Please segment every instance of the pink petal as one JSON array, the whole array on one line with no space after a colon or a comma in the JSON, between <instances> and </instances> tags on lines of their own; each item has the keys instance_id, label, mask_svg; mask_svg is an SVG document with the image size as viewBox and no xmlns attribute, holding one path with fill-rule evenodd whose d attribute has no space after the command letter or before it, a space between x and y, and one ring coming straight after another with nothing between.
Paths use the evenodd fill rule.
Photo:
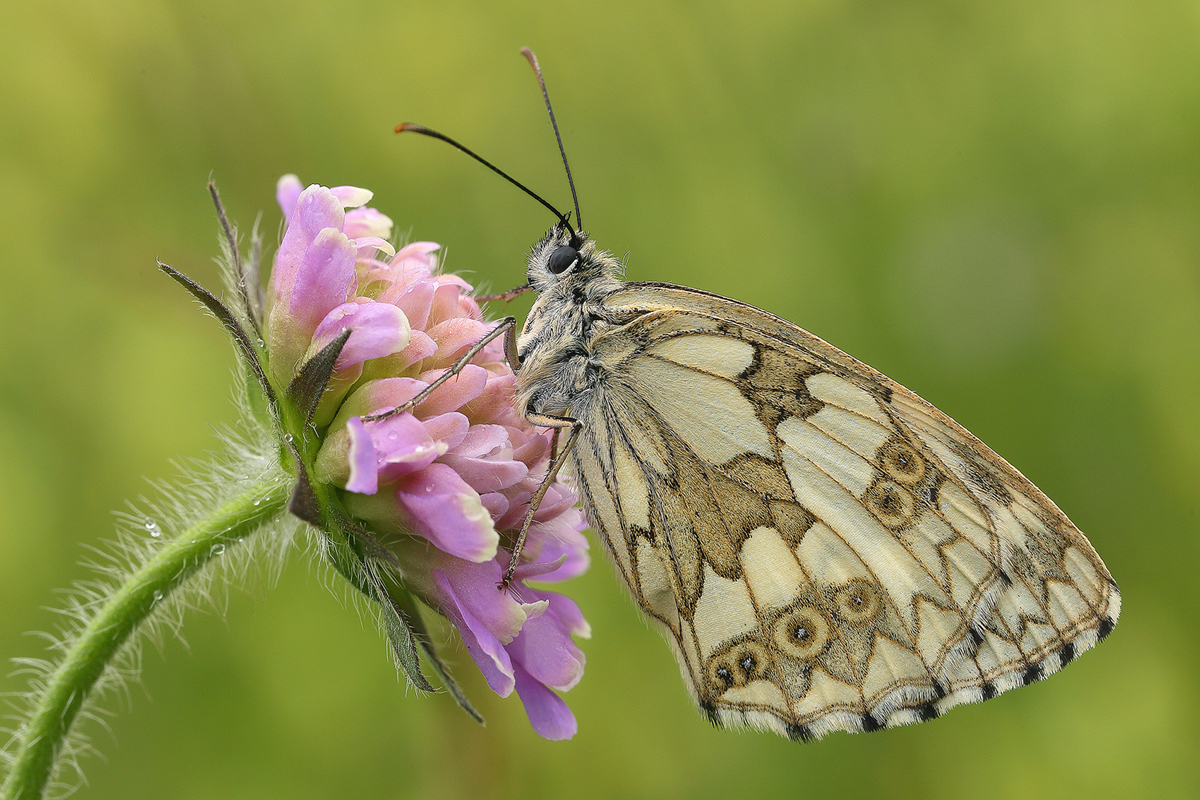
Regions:
<instances>
[{"instance_id":1,"label":"pink petal","mask_svg":"<svg viewBox=\"0 0 1200 800\"><path fill-rule=\"evenodd\" d=\"M567 556L564 554L554 561L539 561L535 563L524 563L518 566L514 571L514 580L523 582L532 579L536 578L540 575L551 573L558 569L565 561Z\"/></svg>"},{"instance_id":2,"label":"pink petal","mask_svg":"<svg viewBox=\"0 0 1200 800\"><path fill-rule=\"evenodd\" d=\"M515 687L522 702L534 731L544 738L555 741L571 739L578 730L577 720L563 699L534 678L518 664L514 664Z\"/></svg>"},{"instance_id":3,"label":"pink petal","mask_svg":"<svg viewBox=\"0 0 1200 800\"><path fill-rule=\"evenodd\" d=\"M478 396L485 386L489 374L485 369L476 365L467 365L458 375L451 378L437 389L419 405L415 412L421 417L427 417L446 412L459 410L463 405ZM433 373L424 373L420 378L431 383L445 371L437 371Z\"/></svg>"},{"instance_id":4,"label":"pink petal","mask_svg":"<svg viewBox=\"0 0 1200 800\"><path fill-rule=\"evenodd\" d=\"M354 415L365 416L398 407L409 401L427 387L426 383L415 378L399 377L392 377L370 381L358 389L344 402L341 416Z\"/></svg>"},{"instance_id":5,"label":"pink petal","mask_svg":"<svg viewBox=\"0 0 1200 800\"><path fill-rule=\"evenodd\" d=\"M546 527L560 528L560 523L557 519L546 523L534 523L529 530L526 550L530 558L536 558L538 562L555 561L565 558L560 567L552 572L541 575L536 578L539 582L556 582L570 579L584 573L590 565L589 543L579 530L569 528L547 532ZM502 520L497 519L496 526L498 530L506 530ZM511 524L514 528L518 526L519 520Z\"/></svg>"},{"instance_id":6,"label":"pink petal","mask_svg":"<svg viewBox=\"0 0 1200 800\"><path fill-rule=\"evenodd\" d=\"M581 679L584 671L584 655L564 628L552 614L548 613L526 621L516 639L506 646L510 656L540 682L561 691L572 689Z\"/></svg>"},{"instance_id":7,"label":"pink petal","mask_svg":"<svg viewBox=\"0 0 1200 800\"><path fill-rule=\"evenodd\" d=\"M535 597L550 601L549 615L556 619L563 628L572 634L584 638L591 638L591 629L576 602L568 596L553 592L544 592L533 589L527 589Z\"/></svg>"},{"instance_id":8,"label":"pink petal","mask_svg":"<svg viewBox=\"0 0 1200 800\"><path fill-rule=\"evenodd\" d=\"M382 238L373 236L355 237L351 236L351 241L355 244L357 251L357 258L360 260L367 260L376 258L378 250L390 255L394 251L391 243Z\"/></svg>"},{"instance_id":9,"label":"pink petal","mask_svg":"<svg viewBox=\"0 0 1200 800\"><path fill-rule=\"evenodd\" d=\"M509 501L502 493L496 492L481 494L481 503L494 520L498 519L508 511L509 507Z\"/></svg>"},{"instance_id":10,"label":"pink petal","mask_svg":"<svg viewBox=\"0 0 1200 800\"><path fill-rule=\"evenodd\" d=\"M340 370L352 365L361 363L369 359L387 356L400 351L408 345L410 338L408 323L402 312L393 305L368 301L345 303L333 309L317 327L308 353L313 355L348 329L352 332L338 357L335 368Z\"/></svg>"},{"instance_id":11,"label":"pink petal","mask_svg":"<svg viewBox=\"0 0 1200 800\"><path fill-rule=\"evenodd\" d=\"M373 192L369 190L357 187L347 186L332 187L329 191L339 200L343 208L350 209L362 206L369 202L373 196Z\"/></svg>"},{"instance_id":12,"label":"pink petal","mask_svg":"<svg viewBox=\"0 0 1200 800\"><path fill-rule=\"evenodd\" d=\"M507 417L515 416L513 412L515 401L515 375L510 372L506 374L489 376L484 391L464 408L464 412L478 422L492 423Z\"/></svg>"},{"instance_id":13,"label":"pink petal","mask_svg":"<svg viewBox=\"0 0 1200 800\"><path fill-rule=\"evenodd\" d=\"M544 522L557 517L575 505L577 498L576 494L561 483L556 482L551 485L543 498L535 518L538 522Z\"/></svg>"},{"instance_id":14,"label":"pink petal","mask_svg":"<svg viewBox=\"0 0 1200 800\"><path fill-rule=\"evenodd\" d=\"M450 467L437 463L432 463L420 471L401 478L397 486L397 498L409 516L414 533L427 538L443 551L472 562L483 562L494 558L500 540L491 518L480 502L479 494L462 480Z\"/></svg>"},{"instance_id":15,"label":"pink petal","mask_svg":"<svg viewBox=\"0 0 1200 800\"><path fill-rule=\"evenodd\" d=\"M303 255L296 271L292 293L287 299L288 310L292 315L312 321L311 330L335 307L345 301L356 282L354 263L357 251L353 244L341 231L328 226L317 233ZM300 199L302 205L305 199L303 194Z\"/></svg>"},{"instance_id":16,"label":"pink petal","mask_svg":"<svg viewBox=\"0 0 1200 800\"><path fill-rule=\"evenodd\" d=\"M391 483L405 476L426 468L446 450L446 445L433 439L427 431L424 425L410 414L405 412L371 424L370 430L376 451L379 482Z\"/></svg>"},{"instance_id":17,"label":"pink petal","mask_svg":"<svg viewBox=\"0 0 1200 800\"><path fill-rule=\"evenodd\" d=\"M449 321L457 316L459 295L463 292L460 286L452 282L444 282L440 279L446 276L437 276L439 285L434 294L430 315L429 327L444 321Z\"/></svg>"},{"instance_id":18,"label":"pink petal","mask_svg":"<svg viewBox=\"0 0 1200 800\"><path fill-rule=\"evenodd\" d=\"M526 477L529 469L520 462L508 460L495 460L480 458L466 458L447 453L440 461L453 469L468 484L478 492L497 492L514 485Z\"/></svg>"},{"instance_id":19,"label":"pink petal","mask_svg":"<svg viewBox=\"0 0 1200 800\"><path fill-rule=\"evenodd\" d=\"M429 316L434 293L436 289L436 283L431 280L419 280L411 285L404 286L398 282L380 294L378 301L393 303L404 312L414 329L427 330Z\"/></svg>"},{"instance_id":20,"label":"pink petal","mask_svg":"<svg viewBox=\"0 0 1200 800\"><path fill-rule=\"evenodd\" d=\"M475 424L471 427L468 433L458 445L452 447L452 452L456 455L464 457L479 457L486 456L498 448L509 444L508 431L503 426Z\"/></svg>"},{"instance_id":21,"label":"pink petal","mask_svg":"<svg viewBox=\"0 0 1200 800\"><path fill-rule=\"evenodd\" d=\"M466 416L458 412L447 412L447 413L424 419L422 423L432 438L445 444L448 449L452 449L459 445L467 436L470 430L470 422Z\"/></svg>"},{"instance_id":22,"label":"pink petal","mask_svg":"<svg viewBox=\"0 0 1200 800\"><path fill-rule=\"evenodd\" d=\"M341 232L333 228L324 228L317 233L308 246L289 263L285 257L285 247L281 246L273 288L275 298L268 321L268 337L272 371L280 381L289 381L301 358L308 349L314 332L327 314L346 300L356 281L354 262L355 248ZM302 232L307 202L313 199L306 190L299 198L297 210L285 236L285 245L291 239L296 248L304 244L298 231Z\"/></svg>"},{"instance_id":23,"label":"pink petal","mask_svg":"<svg viewBox=\"0 0 1200 800\"><path fill-rule=\"evenodd\" d=\"M459 299L458 312L458 316L468 317L473 319L482 320L483 316L481 308L478 302L472 297L468 295L460 295Z\"/></svg>"},{"instance_id":24,"label":"pink petal","mask_svg":"<svg viewBox=\"0 0 1200 800\"><path fill-rule=\"evenodd\" d=\"M313 185L299 193L288 218L289 223L276 255L272 279L276 302L286 302L291 298L297 274L305 255L318 233L325 228L340 230L344 221L344 214L340 202L324 187ZM289 182L280 203L289 201L292 187Z\"/></svg>"},{"instance_id":25,"label":"pink petal","mask_svg":"<svg viewBox=\"0 0 1200 800\"><path fill-rule=\"evenodd\" d=\"M495 525L498 530L518 530L521 526L528 509L529 503L532 498L533 491L522 491L514 492L511 487L506 493L510 504L507 512L501 516L495 519Z\"/></svg>"},{"instance_id":26,"label":"pink petal","mask_svg":"<svg viewBox=\"0 0 1200 800\"><path fill-rule=\"evenodd\" d=\"M448 602L442 604L441 609L455 624L469 653L483 674L490 688L501 697L508 697L515 685L513 665L509 656L500 642L459 600L445 574L435 569L433 574L435 583Z\"/></svg>"},{"instance_id":27,"label":"pink petal","mask_svg":"<svg viewBox=\"0 0 1200 800\"><path fill-rule=\"evenodd\" d=\"M452 273L444 273L438 275L436 278L440 285L453 285L459 288L461 293L469 293L473 289L472 285L459 275Z\"/></svg>"},{"instance_id":28,"label":"pink petal","mask_svg":"<svg viewBox=\"0 0 1200 800\"><path fill-rule=\"evenodd\" d=\"M441 248L440 244L434 242L424 241L417 241L409 244L400 249L393 260L393 263L408 259L413 259L430 266L432 260L429 256Z\"/></svg>"},{"instance_id":29,"label":"pink petal","mask_svg":"<svg viewBox=\"0 0 1200 800\"><path fill-rule=\"evenodd\" d=\"M432 257L407 258L401 256L403 252L387 262L394 280L398 298L410 289L423 281L431 281L436 285L436 281L432 281L432 276L433 269L428 262Z\"/></svg>"},{"instance_id":30,"label":"pink petal","mask_svg":"<svg viewBox=\"0 0 1200 800\"><path fill-rule=\"evenodd\" d=\"M409 345L399 354L398 359L397 370L404 370L436 353L437 345L424 331L414 329L411 333L411 339Z\"/></svg>"},{"instance_id":31,"label":"pink petal","mask_svg":"<svg viewBox=\"0 0 1200 800\"><path fill-rule=\"evenodd\" d=\"M350 335L337 358L336 369L342 369L372 359L378 359L401 351L407 347L412 334L403 313L399 309L384 302L344 302L328 314L317 327L310 350L315 353L346 331L350 330Z\"/></svg>"},{"instance_id":32,"label":"pink petal","mask_svg":"<svg viewBox=\"0 0 1200 800\"><path fill-rule=\"evenodd\" d=\"M529 438L526 442L516 447L513 455L514 459L520 460L532 468L548 457L550 449L550 437L543 435L538 435Z\"/></svg>"},{"instance_id":33,"label":"pink petal","mask_svg":"<svg viewBox=\"0 0 1200 800\"><path fill-rule=\"evenodd\" d=\"M343 230L350 238L355 239L362 237L376 237L386 240L391 236L393 222L390 218L373 208L364 207L351 210L346 213ZM393 254L389 251L389 256Z\"/></svg>"},{"instance_id":34,"label":"pink petal","mask_svg":"<svg viewBox=\"0 0 1200 800\"><path fill-rule=\"evenodd\" d=\"M364 494L375 494L378 489L378 470L376 449L360 417L352 417L346 426L350 436L349 456L350 468L350 476L345 486L348 491Z\"/></svg>"},{"instance_id":35,"label":"pink petal","mask_svg":"<svg viewBox=\"0 0 1200 800\"><path fill-rule=\"evenodd\" d=\"M549 601L538 600L533 604L521 604L515 598L513 592L499 592L497 586L504 572L496 559L480 563L469 563L441 554L439 566L455 592L456 601L467 610L504 644L512 643L530 617L539 616L549 608Z\"/></svg>"},{"instance_id":36,"label":"pink petal","mask_svg":"<svg viewBox=\"0 0 1200 800\"><path fill-rule=\"evenodd\" d=\"M439 365L449 366L463 351L483 338L492 326L472 319L464 318L454 318L439 323L428 329L430 335L438 345L438 350L434 358Z\"/></svg>"},{"instance_id":37,"label":"pink petal","mask_svg":"<svg viewBox=\"0 0 1200 800\"><path fill-rule=\"evenodd\" d=\"M286 221L290 221L296 207L299 196L303 189L303 185L295 174L286 174L277 181L276 198Z\"/></svg>"}]
</instances>

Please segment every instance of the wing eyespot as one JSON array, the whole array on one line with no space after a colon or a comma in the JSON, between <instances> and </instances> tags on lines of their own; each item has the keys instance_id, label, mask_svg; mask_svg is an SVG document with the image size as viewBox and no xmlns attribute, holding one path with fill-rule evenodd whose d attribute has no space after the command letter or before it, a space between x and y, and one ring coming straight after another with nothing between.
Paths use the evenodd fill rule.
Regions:
<instances>
[{"instance_id":1,"label":"wing eyespot","mask_svg":"<svg viewBox=\"0 0 1200 800\"><path fill-rule=\"evenodd\" d=\"M816 609L808 606L800 606L781 615L775 622L773 633L775 643L781 652L797 660L806 661L816 658L822 654L829 645L832 637L829 621Z\"/></svg>"},{"instance_id":2,"label":"wing eyespot","mask_svg":"<svg viewBox=\"0 0 1200 800\"><path fill-rule=\"evenodd\" d=\"M766 679L769 673L770 657L763 643L751 638L746 638L731 644L711 656L708 665L708 684L714 694L718 696L729 689L744 687L753 681Z\"/></svg>"},{"instance_id":3,"label":"wing eyespot","mask_svg":"<svg viewBox=\"0 0 1200 800\"><path fill-rule=\"evenodd\" d=\"M847 622L860 624L874 620L883 608L883 603L878 589L869 581L863 578L854 578L834 593L834 608L838 616Z\"/></svg>"},{"instance_id":4,"label":"wing eyespot","mask_svg":"<svg viewBox=\"0 0 1200 800\"><path fill-rule=\"evenodd\" d=\"M925 460L915 448L901 437L893 436L881 446L877 455L881 467L886 474L898 483L910 487L919 484L926 475L928 470Z\"/></svg>"},{"instance_id":5,"label":"wing eyespot","mask_svg":"<svg viewBox=\"0 0 1200 800\"><path fill-rule=\"evenodd\" d=\"M915 500L910 492L893 481L882 477L870 486L862 498L863 505L871 511L883 525L895 531L911 523L918 509Z\"/></svg>"}]
</instances>

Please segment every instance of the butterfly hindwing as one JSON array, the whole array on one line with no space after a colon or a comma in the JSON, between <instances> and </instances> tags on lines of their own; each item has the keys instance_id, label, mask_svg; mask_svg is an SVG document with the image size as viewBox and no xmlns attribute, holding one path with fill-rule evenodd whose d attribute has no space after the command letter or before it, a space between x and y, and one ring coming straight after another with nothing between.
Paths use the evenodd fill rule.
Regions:
<instances>
[{"instance_id":1,"label":"butterfly hindwing","mask_svg":"<svg viewBox=\"0 0 1200 800\"><path fill-rule=\"evenodd\" d=\"M958 703L977 701L1051 673L1110 631L1119 613L1119 595L1104 565L1080 532L1032 484L953 421L898 384L786 321L731 300L666 284L630 284L604 298L608 315L633 320L592 339L591 358L606 380L569 408L583 426L570 460L590 517L640 607L665 628L695 700L715 722L769 728L798 739L840 729L858 731L930 719Z\"/></svg>"}]
</instances>

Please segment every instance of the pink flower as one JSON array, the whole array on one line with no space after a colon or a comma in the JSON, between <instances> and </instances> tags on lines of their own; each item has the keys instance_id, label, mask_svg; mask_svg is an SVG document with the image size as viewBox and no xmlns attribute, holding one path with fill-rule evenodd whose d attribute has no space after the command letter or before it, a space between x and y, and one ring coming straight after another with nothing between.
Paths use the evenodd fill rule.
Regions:
<instances>
[{"instance_id":1,"label":"pink flower","mask_svg":"<svg viewBox=\"0 0 1200 800\"><path fill-rule=\"evenodd\" d=\"M276 192L288 224L275 261L267 329L270 374L286 386L308 360L349 331L312 421L323 439L313 465L316 480L337 487L345 512L385 541L399 561L403 584L454 623L491 688L503 697L516 690L537 733L551 739L569 738L576 731L575 719L557 692L570 690L582 677L584 658L571 636L588 636L588 627L575 603L564 595L533 589L524 580L559 581L581 574L589 565L583 520L573 491L561 481L552 484L531 525L515 580L506 593L496 590L510 559L510 547L548 465L551 439L513 411L514 376L496 339L458 373L413 408L383 419L364 419L408 403L440 376L491 329L461 277L439 274L435 243L415 242L395 251L389 243L392 220L366 205L372 193L352 187L302 186L294 176L283 177Z\"/></svg>"},{"instance_id":2,"label":"pink flower","mask_svg":"<svg viewBox=\"0 0 1200 800\"><path fill-rule=\"evenodd\" d=\"M398 553L407 568L404 574L414 590L440 610L459 630L466 648L494 692L506 698L515 688L535 731L547 739L569 739L576 731L576 722L565 702L554 690L567 691L581 680L586 657L572 640L572 635L587 637L591 632L577 605L565 595L533 589L522 581L529 576L545 580L547 573L559 567L559 562L522 565L517 571L517 579L505 594L495 590L506 566L495 559L477 564L458 558L412 540Z\"/></svg>"}]
</instances>

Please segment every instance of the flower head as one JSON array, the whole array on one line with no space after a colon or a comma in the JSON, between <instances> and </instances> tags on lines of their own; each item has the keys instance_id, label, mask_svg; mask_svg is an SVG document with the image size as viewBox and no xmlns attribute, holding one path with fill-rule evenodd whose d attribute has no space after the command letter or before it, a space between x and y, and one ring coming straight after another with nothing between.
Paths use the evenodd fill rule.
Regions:
<instances>
[{"instance_id":1,"label":"flower head","mask_svg":"<svg viewBox=\"0 0 1200 800\"><path fill-rule=\"evenodd\" d=\"M579 608L566 596L529 587L524 580L559 581L581 574L588 566L587 543L574 492L563 482L552 483L532 522L514 581L504 593L496 588L509 563L511 541L547 468L552 441L514 411L514 377L499 339L489 343L459 372L413 406L414 400L492 329L461 277L439 273L436 243L414 242L396 251L389 242L392 220L366 205L372 193L358 188L307 186L290 174L279 181L276 194L288 224L275 260L266 327L269 378L274 385L290 386L314 357L345 338L308 422L321 436L312 461L313 479L334 489L345 514L386 543L404 586L453 622L492 689L504 697L516 689L538 734L556 740L575 733L575 719L555 690L567 691L581 679L585 658L571 638L590 633Z\"/></svg>"}]
</instances>

